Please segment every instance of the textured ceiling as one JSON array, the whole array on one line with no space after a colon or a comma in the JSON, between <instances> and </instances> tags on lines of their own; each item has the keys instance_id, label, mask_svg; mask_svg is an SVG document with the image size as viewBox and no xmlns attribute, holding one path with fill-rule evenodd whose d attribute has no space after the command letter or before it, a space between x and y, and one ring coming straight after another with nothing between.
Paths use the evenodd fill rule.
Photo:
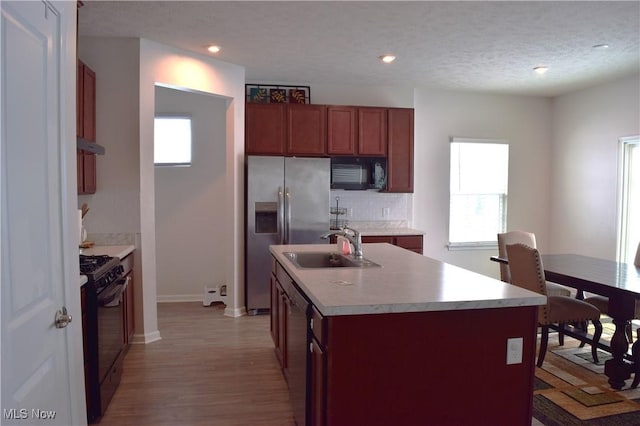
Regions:
<instances>
[{"instance_id":1,"label":"textured ceiling","mask_svg":"<svg viewBox=\"0 0 640 426\"><path fill-rule=\"evenodd\" d=\"M178 2L168 1L110 2L88 0L79 11L79 36L139 37L207 55L245 67L247 82L273 82L303 84L377 85L468 90L497 93L554 96L629 75L640 70L640 1L473 2L380 2L376 1L334 2L230 2L212 1ZM398 59L390 65L381 64L377 56L392 52ZM214 57L203 48L211 43L220 44L223 50ZM547 65L549 70L543 77L534 73L531 68L541 64ZM605 42L611 47L600 50L591 47Z\"/></svg>"}]
</instances>

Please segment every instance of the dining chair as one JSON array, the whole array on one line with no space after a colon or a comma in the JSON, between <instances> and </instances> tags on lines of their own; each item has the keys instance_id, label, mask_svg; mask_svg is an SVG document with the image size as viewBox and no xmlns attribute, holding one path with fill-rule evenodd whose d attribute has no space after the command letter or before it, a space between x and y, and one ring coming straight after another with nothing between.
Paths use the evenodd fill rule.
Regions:
<instances>
[{"instance_id":1,"label":"dining chair","mask_svg":"<svg viewBox=\"0 0 640 426\"><path fill-rule=\"evenodd\" d=\"M541 258L538 250L523 244L507 245L512 284L547 296L547 304L539 306L538 317L538 322L542 329L540 347L538 357L537 366L541 367L545 358L548 342L549 328L561 331L566 323L585 323L590 320L594 325L595 331L592 339L587 339L586 335L581 341L587 341L591 344L594 363L598 363L597 350L597 345L602 333L602 325L599 319L601 313L595 306L572 297L562 296L549 296L547 292L546 281Z\"/></svg>"},{"instance_id":2,"label":"dining chair","mask_svg":"<svg viewBox=\"0 0 640 426\"><path fill-rule=\"evenodd\" d=\"M534 233L519 230L515 230L504 233L497 233L498 249L498 253L499 257L508 260L508 255L505 247L508 245L521 243L533 248L536 248L536 239ZM552 296L571 296L571 292L567 287L551 282L547 282L546 285L547 295ZM509 264L500 263L500 270L501 280L505 282L511 282L511 277Z\"/></svg>"},{"instance_id":3,"label":"dining chair","mask_svg":"<svg viewBox=\"0 0 640 426\"><path fill-rule=\"evenodd\" d=\"M607 297L599 295L592 295L585 298L584 301L590 303L598 308L603 314L608 315L609 307L609 300ZM631 322L630 322L625 325L625 330L627 338L630 343L633 341L633 336ZM636 252L634 263L635 267L640 267L640 241L639 243ZM640 319L640 310L637 309L634 316L635 319Z\"/></svg>"}]
</instances>

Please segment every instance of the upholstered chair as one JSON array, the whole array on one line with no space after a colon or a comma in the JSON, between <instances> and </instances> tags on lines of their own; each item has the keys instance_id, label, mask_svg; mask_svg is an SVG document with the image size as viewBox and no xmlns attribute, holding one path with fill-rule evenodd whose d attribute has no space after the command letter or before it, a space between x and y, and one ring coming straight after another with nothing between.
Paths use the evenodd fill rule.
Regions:
<instances>
[{"instance_id":1,"label":"upholstered chair","mask_svg":"<svg viewBox=\"0 0 640 426\"><path fill-rule=\"evenodd\" d=\"M547 301L546 305L539 306L538 317L538 322L542 329L537 365L539 368L543 365L548 343L549 328L561 330L564 324L592 321L595 327L595 332L592 340L586 339L592 346L592 355L594 362L598 363L597 350L597 345L602 333L602 326L599 320L600 312L595 306L575 298L564 296L551 296L547 295L547 288L542 261L538 250L523 244L515 244L506 246L508 254L512 284L547 296Z\"/></svg>"},{"instance_id":2,"label":"upholstered chair","mask_svg":"<svg viewBox=\"0 0 640 426\"><path fill-rule=\"evenodd\" d=\"M595 306L604 314L608 314L609 306L609 300L607 297L598 295L592 295L585 298L584 301L590 303ZM630 321L625 327L627 338L630 343L633 341L633 336L632 329ZM640 242L636 251L636 254L634 264L636 267L640 267ZM640 311L636 310L635 315L636 319L640 318Z\"/></svg>"},{"instance_id":3,"label":"upholstered chair","mask_svg":"<svg viewBox=\"0 0 640 426\"><path fill-rule=\"evenodd\" d=\"M515 230L504 233L497 234L499 257L504 259L508 259L508 255L506 249L506 245L517 244L523 244L536 249L536 239L534 233L519 230ZM552 296L571 296L571 292L567 287L551 282L547 282L546 285L547 295ZM501 263L500 268L501 280L505 282L511 282L510 265Z\"/></svg>"}]
</instances>

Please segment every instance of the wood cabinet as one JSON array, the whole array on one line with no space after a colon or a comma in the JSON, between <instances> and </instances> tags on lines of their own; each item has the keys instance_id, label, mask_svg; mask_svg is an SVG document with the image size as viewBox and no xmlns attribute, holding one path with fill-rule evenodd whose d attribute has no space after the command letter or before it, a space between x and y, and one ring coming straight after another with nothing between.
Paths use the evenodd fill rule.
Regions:
<instances>
[{"instance_id":1,"label":"wood cabinet","mask_svg":"<svg viewBox=\"0 0 640 426\"><path fill-rule=\"evenodd\" d=\"M535 354L537 306L525 306L494 309L478 309L323 316L317 307L312 305L310 311L308 352L307 423L316 426L342 425L439 424L529 424L532 412L533 366ZM524 342L522 363L507 365L505 361L505 342L512 336L522 336ZM467 389L482 389L459 410L451 410L451 395L459 394L461 382ZM474 348L471 352L459 346L459 336L465 336L465 347ZM285 274L284 268L273 259L275 269ZM477 332L468 334L468 324L473 324Z\"/></svg>"},{"instance_id":2,"label":"wood cabinet","mask_svg":"<svg viewBox=\"0 0 640 426\"><path fill-rule=\"evenodd\" d=\"M387 172L387 188L386 192L399 192L406 193L413 192L413 178L414 172L413 168L414 154L414 109L390 108L388 111L388 149Z\"/></svg>"},{"instance_id":3,"label":"wood cabinet","mask_svg":"<svg viewBox=\"0 0 640 426\"><path fill-rule=\"evenodd\" d=\"M423 255L423 235L385 235L383 236L362 236L362 243L387 243L398 246Z\"/></svg>"},{"instance_id":4,"label":"wood cabinet","mask_svg":"<svg viewBox=\"0 0 640 426\"><path fill-rule=\"evenodd\" d=\"M326 155L326 134L327 108L323 105L305 105L291 104L286 107L287 119L286 154L293 155L316 156L322 156Z\"/></svg>"},{"instance_id":5,"label":"wood cabinet","mask_svg":"<svg viewBox=\"0 0 640 426\"><path fill-rule=\"evenodd\" d=\"M122 313L123 317L122 321L123 327L123 341L126 349L131 342L135 331L135 312L134 308L135 304L134 295L134 287L133 254L129 254L125 258L121 260L121 265L123 266L125 275L124 278L128 283L123 295L123 308Z\"/></svg>"},{"instance_id":6,"label":"wood cabinet","mask_svg":"<svg viewBox=\"0 0 640 426\"><path fill-rule=\"evenodd\" d=\"M77 70L77 91L76 95L77 107L77 137L85 140L89 142L96 142L96 76L94 71L80 61L78 61ZM78 150L77 153L77 184L78 194L92 194L96 192L97 185L96 176L96 154Z\"/></svg>"},{"instance_id":7,"label":"wood cabinet","mask_svg":"<svg viewBox=\"0 0 640 426\"><path fill-rule=\"evenodd\" d=\"M275 348L276 357L286 378L288 377L287 372L287 362L286 351L287 343L286 339L287 321L288 297L277 277L276 262L272 258L272 273L270 278L271 292L271 308L270 312L271 328L271 333Z\"/></svg>"},{"instance_id":8,"label":"wood cabinet","mask_svg":"<svg viewBox=\"0 0 640 426\"><path fill-rule=\"evenodd\" d=\"M309 378L310 382L309 391L309 410L310 414L309 418L311 425L323 425L327 422L325 418L326 406L326 337L324 331L326 329L324 317L312 306L310 327L311 331L311 344L310 367Z\"/></svg>"},{"instance_id":9,"label":"wood cabinet","mask_svg":"<svg viewBox=\"0 0 640 426\"><path fill-rule=\"evenodd\" d=\"M328 106L327 111L327 126L328 130L327 143L327 155L342 156L368 156L385 157L387 153L387 108L344 106Z\"/></svg>"},{"instance_id":10,"label":"wood cabinet","mask_svg":"<svg viewBox=\"0 0 640 426\"><path fill-rule=\"evenodd\" d=\"M358 154L368 156L378 156L383 157L387 155L387 108L359 107L358 110Z\"/></svg>"},{"instance_id":11,"label":"wood cabinet","mask_svg":"<svg viewBox=\"0 0 640 426\"><path fill-rule=\"evenodd\" d=\"M245 150L248 155L283 155L322 156L326 155L326 105L271 104L246 103L245 116Z\"/></svg>"},{"instance_id":12,"label":"wood cabinet","mask_svg":"<svg viewBox=\"0 0 640 426\"><path fill-rule=\"evenodd\" d=\"M531 415L532 367L534 354L536 306L516 308L339 316L326 317L326 340L324 346L315 338L312 345L310 384L311 399L309 417L314 426L353 424L379 425L400 424L529 424ZM526 345L522 364L506 365L504 351L506 339L514 334L524 333ZM465 401L464 409L452 410L450 397L459 390L460 382L467 389L483 389L481 393L476 392L472 401ZM460 335L465 335L465 344L477 349L471 355L456 343ZM479 331L472 336L465 330L471 323ZM512 401L508 406L503 405L505 400Z\"/></svg>"},{"instance_id":13,"label":"wood cabinet","mask_svg":"<svg viewBox=\"0 0 640 426\"><path fill-rule=\"evenodd\" d=\"M352 156L357 154L357 143L356 139L357 131L357 108L346 106L327 106L327 151L328 155L347 155Z\"/></svg>"},{"instance_id":14,"label":"wood cabinet","mask_svg":"<svg viewBox=\"0 0 640 426\"><path fill-rule=\"evenodd\" d=\"M387 187L385 192L408 193L413 192L414 156L414 110L409 108L391 108L352 106L336 106L297 104L274 104L246 103L245 118L245 149L247 155L328 156L366 156L387 158Z\"/></svg>"},{"instance_id":15,"label":"wood cabinet","mask_svg":"<svg viewBox=\"0 0 640 426\"><path fill-rule=\"evenodd\" d=\"M285 155L286 118L285 104L273 104L245 103L245 149L247 154L256 155Z\"/></svg>"}]
</instances>

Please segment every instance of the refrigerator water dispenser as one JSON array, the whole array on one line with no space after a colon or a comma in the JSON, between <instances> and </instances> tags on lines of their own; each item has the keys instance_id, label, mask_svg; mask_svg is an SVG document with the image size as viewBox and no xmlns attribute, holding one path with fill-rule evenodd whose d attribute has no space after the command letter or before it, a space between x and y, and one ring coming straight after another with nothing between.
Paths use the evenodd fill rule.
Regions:
<instances>
[{"instance_id":1,"label":"refrigerator water dispenser","mask_svg":"<svg viewBox=\"0 0 640 426\"><path fill-rule=\"evenodd\" d=\"M273 234L278 233L278 221L277 202L255 202L255 233L260 234Z\"/></svg>"}]
</instances>

